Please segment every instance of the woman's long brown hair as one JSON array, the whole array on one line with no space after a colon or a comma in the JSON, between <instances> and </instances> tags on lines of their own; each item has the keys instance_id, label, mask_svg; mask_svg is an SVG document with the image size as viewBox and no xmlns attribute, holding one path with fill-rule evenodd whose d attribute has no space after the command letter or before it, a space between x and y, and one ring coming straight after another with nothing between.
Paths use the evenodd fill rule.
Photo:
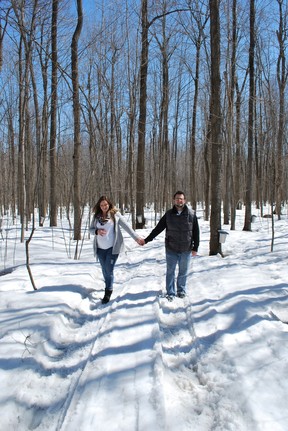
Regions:
<instances>
[{"instance_id":1,"label":"woman's long brown hair","mask_svg":"<svg viewBox=\"0 0 288 431\"><path fill-rule=\"evenodd\" d=\"M102 201L107 201L107 202L109 206L108 212L110 213L113 220L114 220L114 216L117 211L117 210L113 203L107 196L103 195L98 199L98 200L93 209L94 210L92 210L95 216L96 217L101 215L102 213L102 209L101 211L100 205Z\"/></svg>"}]
</instances>

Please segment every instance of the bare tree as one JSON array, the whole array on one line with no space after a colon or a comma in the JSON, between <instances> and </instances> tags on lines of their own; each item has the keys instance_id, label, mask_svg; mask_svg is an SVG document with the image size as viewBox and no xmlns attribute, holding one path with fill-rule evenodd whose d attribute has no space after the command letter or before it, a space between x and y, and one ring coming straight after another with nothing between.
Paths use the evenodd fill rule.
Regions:
<instances>
[{"instance_id":1,"label":"bare tree","mask_svg":"<svg viewBox=\"0 0 288 431\"><path fill-rule=\"evenodd\" d=\"M283 196L283 155L284 132L285 126L285 90L287 82L288 71L286 63L285 49L285 45L287 42L288 33L287 26L287 15L284 14L283 7L283 0L277 0L279 7L279 27L277 32L277 36L279 47L279 52L277 64L277 79L279 91L279 111L278 124L277 147L276 161L277 165L276 172L276 212L279 220L281 217L281 211Z\"/></svg>"},{"instance_id":2,"label":"bare tree","mask_svg":"<svg viewBox=\"0 0 288 431\"><path fill-rule=\"evenodd\" d=\"M173 50L168 46L172 35L171 31L167 36L166 12L167 5L165 1L163 5L163 17L161 20L161 32L158 37L157 32L153 34L158 43L161 54L161 85L162 89L161 96L161 101L159 117L159 163L160 167L159 172L160 182L160 190L158 190L158 196L162 203L161 208L166 208L168 203L170 203L170 198L172 194L170 177L168 173L170 169L170 164L169 162L170 158L169 135L168 127L169 109L169 60L171 57Z\"/></svg>"},{"instance_id":3,"label":"bare tree","mask_svg":"<svg viewBox=\"0 0 288 431\"><path fill-rule=\"evenodd\" d=\"M25 15L25 8L23 3L19 5L13 2L12 7L15 14L20 35L19 48L18 47L19 62L18 69L19 75L18 79L19 89L19 126L18 149L18 201L21 218L21 242L24 242L24 231L27 227L28 217L29 217L27 203L27 188L33 188L33 181L27 181L27 158L26 154L27 146L32 143L27 141L29 122L29 110L28 106L29 100L30 80L30 76L29 72L31 68L33 46L36 24L36 20L38 5L38 1L34 0L29 21ZM30 24L25 24L27 20Z\"/></svg>"},{"instance_id":4,"label":"bare tree","mask_svg":"<svg viewBox=\"0 0 288 431\"><path fill-rule=\"evenodd\" d=\"M148 9L147 0L141 0L141 27L142 31L141 40L141 49L140 72L140 85L139 108L138 135L137 171L136 174L136 228L143 228L145 224L144 216L145 194L145 178L144 174L145 160L145 140L146 130L147 96L147 84L148 62L148 48L149 44L148 37L148 30L149 26L148 19Z\"/></svg>"},{"instance_id":5,"label":"bare tree","mask_svg":"<svg viewBox=\"0 0 288 431\"><path fill-rule=\"evenodd\" d=\"M125 196L125 205L127 209L130 205L132 220L132 225L135 230L136 225L135 212L135 193L136 189L135 184L135 161L136 157L135 152L136 147L135 142L136 128L137 98L137 94L139 90L138 70L138 66L137 62L138 58L136 48L136 60L133 65L133 59L132 52L135 53L135 49L131 49L132 46L137 48L137 40L134 46L131 38L129 28L129 24L127 21L127 13L126 16L126 25L128 49L126 53L127 57L126 63L127 65L128 91L129 97L127 129L127 165L125 183L127 192ZM130 196L129 202L128 200L128 196Z\"/></svg>"},{"instance_id":6,"label":"bare tree","mask_svg":"<svg viewBox=\"0 0 288 431\"><path fill-rule=\"evenodd\" d=\"M209 0L210 10L210 32L211 54L211 129L211 158L212 162L211 171L211 206L210 229L210 255L222 254L221 248L221 244L219 241L219 231L221 228L221 182L222 160L222 143L221 128L222 124L220 94L220 85L221 81L220 76L220 27L219 4L219 0Z\"/></svg>"},{"instance_id":7,"label":"bare tree","mask_svg":"<svg viewBox=\"0 0 288 431\"><path fill-rule=\"evenodd\" d=\"M234 189L234 181L232 159L232 152L234 137L234 98L235 92L236 70L236 58L237 36L237 0L233 0L232 9L232 37L228 34L228 41L231 39L231 44L228 42L228 47L227 64L225 74L225 84L227 95L226 135L225 168L225 189L223 201L224 224L229 224L229 218L231 212L231 229L235 229L235 200L233 191ZM230 24L228 27L228 31L230 31ZM230 14L229 7L227 13ZM227 19L230 20L230 15Z\"/></svg>"},{"instance_id":8,"label":"bare tree","mask_svg":"<svg viewBox=\"0 0 288 431\"><path fill-rule=\"evenodd\" d=\"M255 61L254 54L255 56L255 0L250 0L250 35L249 58L249 101L248 134L248 147L247 160L246 179L245 218L243 230L246 231L251 231L252 202L253 178L253 153L254 131L254 117L255 95L255 75L254 71L255 67L254 65Z\"/></svg>"},{"instance_id":9,"label":"bare tree","mask_svg":"<svg viewBox=\"0 0 288 431\"><path fill-rule=\"evenodd\" d=\"M9 205L11 206L12 213L13 219L16 214L16 202L17 188L17 184L16 177L17 179L16 159L15 142L14 144L15 138L15 132L13 122L13 118L12 107L8 107L8 134L9 156L10 160L9 167L9 182L12 186L11 189L11 193Z\"/></svg>"},{"instance_id":10,"label":"bare tree","mask_svg":"<svg viewBox=\"0 0 288 431\"><path fill-rule=\"evenodd\" d=\"M58 80L57 76L58 70L57 36L58 20L58 0L52 0L52 11L51 34L51 61L52 65L51 86L51 106L50 129L50 226L57 226L57 171L56 167L57 163L56 138L57 124L57 92ZM45 217L45 213L41 215Z\"/></svg>"},{"instance_id":11,"label":"bare tree","mask_svg":"<svg viewBox=\"0 0 288 431\"><path fill-rule=\"evenodd\" d=\"M187 66L193 80L194 86L194 92L192 108L191 132L189 137L190 143L191 164L190 171L190 190L192 207L196 209L197 203L197 197L196 192L197 188L196 173L196 155L197 133L197 125L198 119L197 115L199 99L200 76L201 54L201 50L205 36L204 31L209 18L209 12L208 8L204 10L204 5L203 10L199 3L196 1L190 11L190 17L188 17L193 19L186 25L183 19L181 23L187 36L191 38L192 42L195 47L195 63L189 64ZM187 26L191 26L191 29Z\"/></svg>"},{"instance_id":12,"label":"bare tree","mask_svg":"<svg viewBox=\"0 0 288 431\"><path fill-rule=\"evenodd\" d=\"M49 121L49 107L48 80L50 61L50 51L49 47L51 43L50 33L45 26L45 17L41 25L40 38L40 44L36 44L36 50L38 55L40 71L42 80L40 85L40 80L31 72L35 114L36 139L37 161L37 184L39 215L39 224L42 225L47 214L48 209L50 185L48 181L49 173L48 146L48 137L49 129L48 125ZM40 102L39 93L41 93L42 107ZM46 34L49 34L48 38L45 38Z\"/></svg>"},{"instance_id":13,"label":"bare tree","mask_svg":"<svg viewBox=\"0 0 288 431\"><path fill-rule=\"evenodd\" d=\"M244 24L250 14L239 0L227 0L209 3L222 8L221 22L222 46L227 40L227 51L220 57L227 62L221 92L224 104L218 106L218 70L210 76L210 47L215 50L206 34L207 2L163 0L155 2L141 1L132 5L130 1L116 2L112 9L103 4L103 10L86 21L81 36L83 50L79 56L79 76L85 85L77 87L78 73L73 75L74 89L69 71L71 58L69 52L71 25L59 18L62 12L69 18L68 3L51 0L47 3L28 0L0 0L0 43L4 60L0 75L0 165L1 173L0 212L8 208L15 214L21 213L21 220L30 220L32 193L36 188L35 202L41 215L47 214L49 204L52 222L53 205L50 200L50 192L56 195L55 210L65 206L67 217L75 207L74 215L80 223L84 202L94 202L100 192L111 194L117 203L132 210L132 223L136 227L136 214L143 225L145 203L154 203L158 214L163 210L171 190L181 185L189 194L192 205L205 204L205 219L209 220L211 203L216 221L212 228L217 251L218 246L219 208L218 171L221 162L225 168L221 189L224 207L224 223L231 221L231 229L235 228L236 204L257 201L257 205L265 208L265 201L282 203L287 197L286 182L288 169L285 133L287 126L287 84L283 72L287 66L285 59L287 6L283 0L270 3L272 14L265 16L267 9L257 8L255 14L259 27L269 26L268 31L258 31L255 42L255 89L248 94L248 55L242 52L250 30ZM80 124L71 117L71 94L77 120L78 89L81 102L81 146L80 141ZM59 16L55 26L50 22L57 16L51 10L59 2ZM55 169L50 164L51 182L48 161L56 148ZM223 120L226 146L218 129ZM78 37L75 32L73 42L78 48ZM255 118L251 129L250 116L252 112ZM74 147L70 131L74 128ZM90 199L85 200L84 185ZM252 100L253 108L245 109ZM58 180L61 169L61 188ZM275 17L279 22L275 31ZM215 23L211 17L211 30ZM179 9L185 2L188 7ZM141 19L143 31L140 38ZM224 28L226 15L229 20ZM53 74L57 65L58 75ZM143 12L139 17L140 4Z\"/></svg>"},{"instance_id":14,"label":"bare tree","mask_svg":"<svg viewBox=\"0 0 288 431\"><path fill-rule=\"evenodd\" d=\"M80 172L81 150L80 116L81 112L79 94L79 82L78 59L78 43L82 28L83 22L82 0L77 0L77 24L73 36L71 46L72 83L73 89L73 106L74 128L74 152L73 156L74 168L74 240L81 240L81 202L80 189L81 179ZM76 246L75 256L77 256L77 248Z\"/></svg>"}]
</instances>

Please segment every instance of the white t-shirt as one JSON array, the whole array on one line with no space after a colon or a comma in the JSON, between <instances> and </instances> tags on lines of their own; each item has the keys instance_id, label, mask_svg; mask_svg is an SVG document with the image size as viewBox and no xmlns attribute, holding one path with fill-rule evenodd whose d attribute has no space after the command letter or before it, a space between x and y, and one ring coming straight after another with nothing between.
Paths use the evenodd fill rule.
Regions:
<instances>
[{"instance_id":1,"label":"white t-shirt","mask_svg":"<svg viewBox=\"0 0 288 431\"><path fill-rule=\"evenodd\" d=\"M111 247L113 247L115 235L114 228L114 223L112 219L108 219L110 220L102 226L97 220L96 229L105 229L107 233L103 236L99 235L97 235L97 247L103 249L107 249Z\"/></svg>"}]
</instances>

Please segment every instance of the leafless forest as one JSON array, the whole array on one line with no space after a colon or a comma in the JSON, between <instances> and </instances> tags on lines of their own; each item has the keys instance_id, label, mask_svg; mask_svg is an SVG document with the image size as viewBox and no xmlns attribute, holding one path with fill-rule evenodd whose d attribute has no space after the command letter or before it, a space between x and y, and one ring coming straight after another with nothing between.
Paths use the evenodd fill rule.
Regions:
<instances>
[{"instance_id":1,"label":"leafless forest","mask_svg":"<svg viewBox=\"0 0 288 431\"><path fill-rule=\"evenodd\" d=\"M242 204L246 206L245 230L251 230L251 203L256 202L262 212L267 203L280 218L282 204L287 201L287 86L288 2L282 0L0 0L0 217L9 211L13 216L20 214L23 231L37 208L38 225L45 219L55 227L59 211L74 215L71 223L76 241L81 238L81 222L84 206L93 207L100 194L108 194L122 211L130 210L134 227L144 227L144 207L153 204L160 214L170 205L173 193L179 189L184 190L192 207L203 206L205 219L211 220L211 255L219 251L218 234L222 219L234 229L236 209Z\"/></svg>"}]
</instances>

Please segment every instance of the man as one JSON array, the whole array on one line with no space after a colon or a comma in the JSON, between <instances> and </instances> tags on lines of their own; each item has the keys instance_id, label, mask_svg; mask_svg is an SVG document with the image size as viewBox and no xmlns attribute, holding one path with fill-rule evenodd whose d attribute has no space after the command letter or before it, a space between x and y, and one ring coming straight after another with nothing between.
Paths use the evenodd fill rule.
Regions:
<instances>
[{"instance_id":1,"label":"man","mask_svg":"<svg viewBox=\"0 0 288 431\"><path fill-rule=\"evenodd\" d=\"M186 203L185 194L181 191L177 191L174 195L174 205L172 209L168 210L145 240L145 244L151 241L166 228L165 244L166 254L166 286L167 294L166 298L170 301L174 299L176 295L181 298L184 298L186 294L186 283L191 256L196 256L199 244L199 227L197 218L194 212L187 207ZM175 274L177 263L179 268L177 279L177 291L175 288Z\"/></svg>"}]
</instances>

